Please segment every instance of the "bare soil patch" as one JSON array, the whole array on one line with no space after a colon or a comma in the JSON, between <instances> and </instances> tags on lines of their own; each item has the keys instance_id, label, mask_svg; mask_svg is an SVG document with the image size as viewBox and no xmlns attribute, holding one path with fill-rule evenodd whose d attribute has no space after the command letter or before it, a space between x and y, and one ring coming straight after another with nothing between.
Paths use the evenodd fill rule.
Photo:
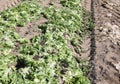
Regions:
<instances>
[{"instance_id":1,"label":"bare soil patch","mask_svg":"<svg viewBox=\"0 0 120 84\"><path fill-rule=\"evenodd\" d=\"M22 0L0 0L0 11L2 11L14 6L18 5L21 1Z\"/></svg>"},{"instance_id":2,"label":"bare soil patch","mask_svg":"<svg viewBox=\"0 0 120 84\"><path fill-rule=\"evenodd\" d=\"M91 10L92 14L95 25L95 29L92 32L91 36L91 40L90 44L86 45L87 44L85 43L82 45L86 44L85 45L84 47L89 48L89 45L91 45L90 51L87 52L91 52L90 53L88 57L90 57L91 65L92 69L90 73L90 78L93 84L120 84L120 45L119 47L120 37L119 39L120 33L119 34L120 28L120 20L119 22L120 16L120 0L113 0L115 1L109 0L91 0L89 1L85 0L85 8L88 10L92 9ZM84 55L87 57L87 54Z\"/></svg>"},{"instance_id":3,"label":"bare soil patch","mask_svg":"<svg viewBox=\"0 0 120 84\"><path fill-rule=\"evenodd\" d=\"M32 38L35 36L39 35L40 34L40 30L38 28L39 25L43 23L47 22L47 19L46 19L42 17L38 20L30 23L29 22L26 26L22 27L16 27L16 30L19 35L23 38L31 39Z\"/></svg>"}]
</instances>

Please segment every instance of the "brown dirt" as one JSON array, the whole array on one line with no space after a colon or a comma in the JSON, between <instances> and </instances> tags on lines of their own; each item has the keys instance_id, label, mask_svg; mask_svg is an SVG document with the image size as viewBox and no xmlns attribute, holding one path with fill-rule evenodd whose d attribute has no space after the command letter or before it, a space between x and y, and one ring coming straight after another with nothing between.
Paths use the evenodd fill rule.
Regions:
<instances>
[{"instance_id":1,"label":"brown dirt","mask_svg":"<svg viewBox=\"0 0 120 84\"><path fill-rule=\"evenodd\" d=\"M90 73L90 78L93 84L120 84L120 44L119 46L120 38L120 32L119 34L120 28L120 0L85 0L85 2L84 7L92 12L93 19L95 24L95 28L92 32L91 37L91 39L89 39L85 40L85 43L83 43L83 47L90 49L89 51L85 53L85 57L90 57L91 67L92 69ZM86 53L89 53L90 52L89 56ZM88 41L91 40L91 42ZM87 41L87 45L86 43ZM89 46L90 44L90 48Z\"/></svg>"},{"instance_id":2,"label":"brown dirt","mask_svg":"<svg viewBox=\"0 0 120 84\"><path fill-rule=\"evenodd\" d=\"M0 12L14 6L18 5L21 1L22 0L0 0Z\"/></svg>"},{"instance_id":3,"label":"brown dirt","mask_svg":"<svg viewBox=\"0 0 120 84\"><path fill-rule=\"evenodd\" d=\"M40 30L38 28L39 25L48 21L44 18L42 16L40 19L34 22L29 23L25 26L23 27L16 27L16 30L19 35L23 38L31 39L31 38L40 34Z\"/></svg>"},{"instance_id":4,"label":"brown dirt","mask_svg":"<svg viewBox=\"0 0 120 84\"><path fill-rule=\"evenodd\" d=\"M41 6L44 7L48 7L50 3L51 4L54 4L54 6L59 7L61 7L60 1L58 0L45 0L43 1L39 1Z\"/></svg>"}]
</instances>

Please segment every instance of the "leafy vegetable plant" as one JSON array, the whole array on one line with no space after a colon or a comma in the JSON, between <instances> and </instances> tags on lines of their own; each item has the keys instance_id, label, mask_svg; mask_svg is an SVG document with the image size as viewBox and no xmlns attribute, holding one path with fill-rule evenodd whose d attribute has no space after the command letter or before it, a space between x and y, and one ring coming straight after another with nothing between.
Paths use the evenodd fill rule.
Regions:
<instances>
[{"instance_id":1,"label":"leafy vegetable plant","mask_svg":"<svg viewBox=\"0 0 120 84\"><path fill-rule=\"evenodd\" d=\"M82 25L83 17L83 12L81 7L80 0L60 0L60 3L64 6L60 8L55 8L55 5L43 8L34 2L29 0L25 1L18 6L14 8L9 9L0 13L0 38L0 64L1 62L0 69L0 83L3 84L90 84L90 83L89 79L84 75L86 75L85 68L82 69L81 66L82 63L77 61L73 52L69 45L71 45L68 43L72 43L72 45L76 46L80 45L79 44L82 40L82 29L83 23ZM38 28L41 32L41 34L32 38L28 40L24 38L21 38L15 31L15 26L23 26L28 22L30 22L39 18L42 13L47 20L48 18L48 22L43 24L39 24ZM22 45L17 47L18 52L16 57L13 53L12 55L12 50L16 48L16 44L17 42ZM29 42L30 44L27 43Z\"/></svg>"}]
</instances>

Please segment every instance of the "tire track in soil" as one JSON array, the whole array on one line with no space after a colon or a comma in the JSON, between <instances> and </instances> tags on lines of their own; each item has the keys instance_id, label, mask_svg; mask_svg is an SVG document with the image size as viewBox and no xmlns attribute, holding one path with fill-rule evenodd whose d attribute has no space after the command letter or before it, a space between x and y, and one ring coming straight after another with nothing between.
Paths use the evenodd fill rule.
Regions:
<instances>
[{"instance_id":1,"label":"tire track in soil","mask_svg":"<svg viewBox=\"0 0 120 84\"><path fill-rule=\"evenodd\" d=\"M120 31L120 8L119 10L120 4L120 0L116 0L112 2L113 1L107 0L86 0L84 1L88 3L87 4L83 4L86 6L84 7L88 7L87 9L90 9L91 9L93 22L95 23L95 27L93 31L92 29L91 37L87 40L90 40L90 44L86 45L83 47L88 48L89 48L89 45L90 45L89 56L85 56L88 57L90 57L90 61L91 71L89 75L90 81L91 79L92 84L120 84L120 65L118 66L119 68L117 68L117 66L120 62L120 46L115 43L117 41L120 41L115 37L120 35L119 34L114 36L114 38L109 39L107 35L103 35L103 31L100 30L101 26L104 29L108 30L110 26L111 32L114 29L116 33L119 30L115 30L113 26L117 26ZM110 35L114 35L112 33L108 32L106 32L110 34ZM85 5L87 5L91 5L91 7L89 8L89 7ZM106 25L108 22L110 25ZM113 39L115 39L115 41L114 43ZM102 39L101 37L102 35ZM85 44L84 42L83 46L84 44ZM104 38L106 39L103 39Z\"/></svg>"}]
</instances>

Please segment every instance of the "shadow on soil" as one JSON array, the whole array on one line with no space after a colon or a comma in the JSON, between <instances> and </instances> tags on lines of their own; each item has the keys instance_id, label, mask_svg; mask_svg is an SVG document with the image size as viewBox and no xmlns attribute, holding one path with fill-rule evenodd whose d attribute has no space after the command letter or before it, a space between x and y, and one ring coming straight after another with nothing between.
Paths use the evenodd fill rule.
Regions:
<instances>
[{"instance_id":1,"label":"shadow on soil","mask_svg":"<svg viewBox=\"0 0 120 84\"><path fill-rule=\"evenodd\" d=\"M94 25L91 32L90 40L91 44L90 45L90 56L89 54L90 60L91 71L90 74L90 79L92 83L93 84L95 84L94 81L96 79L96 75L94 69L95 71L94 67L95 68L94 60L96 53L96 43L95 36L95 32ZM95 23L94 20L95 22L94 15L94 0L91 0L91 14L92 22Z\"/></svg>"}]
</instances>

